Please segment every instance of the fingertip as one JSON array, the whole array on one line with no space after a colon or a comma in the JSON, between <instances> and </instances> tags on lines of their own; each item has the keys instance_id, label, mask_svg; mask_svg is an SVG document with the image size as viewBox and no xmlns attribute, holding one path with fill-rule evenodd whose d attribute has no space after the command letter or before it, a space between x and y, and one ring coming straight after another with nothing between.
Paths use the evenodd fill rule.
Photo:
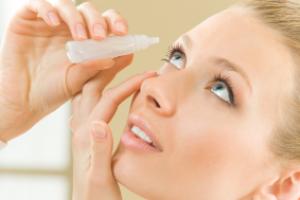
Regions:
<instances>
[{"instance_id":1,"label":"fingertip","mask_svg":"<svg viewBox=\"0 0 300 200\"><path fill-rule=\"evenodd\" d=\"M155 71L149 70L151 71L147 71L141 74L142 76L146 78L153 77L158 75L157 71Z\"/></svg>"},{"instance_id":2,"label":"fingertip","mask_svg":"<svg viewBox=\"0 0 300 200\"><path fill-rule=\"evenodd\" d=\"M93 39L100 40L105 39L107 37L107 33L106 29L101 25L103 24L97 23L93 25L93 29L92 31L93 35Z\"/></svg>"},{"instance_id":3,"label":"fingertip","mask_svg":"<svg viewBox=\"0 0 300 200\"><path fill-rule=\"evenodd\" d=\"M74 30L74 37L75 35L74 39L79 40L84 40L88 38L86 28L82 23L77 23L76 25L75 23Z\"/></svg>"},{"instance_id":4,"label":"fingertip","mask_svg":"<svg viewBox=\"0 0 300 200\"><path fill-rule=\"evenodd\" d=\"M61 23L60 19L56 12L52 11L50 11L49 13L48 11L47 18L47 22L48 20L50 24L48 25L55 26L59 26Z\"/></svg>"},{"instance_id":5,"label":"fingertip","mask_svg":"<svg viewBox=\"0 0 300 200\"><path fill-rule=\"evenodd\" d=\"M114 33L117 34L122 35L126 35L128 32L128 28L126 23L123 22L125 21L116 21L114 24Z\"/></svg>"}]
</instances>

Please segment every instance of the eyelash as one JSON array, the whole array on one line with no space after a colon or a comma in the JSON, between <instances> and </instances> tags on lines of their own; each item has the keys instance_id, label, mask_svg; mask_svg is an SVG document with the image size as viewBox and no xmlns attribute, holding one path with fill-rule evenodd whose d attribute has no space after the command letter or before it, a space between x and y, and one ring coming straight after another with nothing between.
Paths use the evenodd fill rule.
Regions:
<instances>
[{"instance_id":1,"label":"eyelash","mask_svg":"<svg viewBox=\"0 0 300 200\"><path fill-rule=\"evenodd\" d=\"M226 102L224 102L230 105L230 106L234 106L236 105L235 100L235 96L233 88L233 86L229 77L222 75L224 74L218 73L220 74L216 74L213 79L213 83L218 82L218 81L221 82L225 83L229 90L230 100L231 98L232 104L230 104ZM176 44L172 46L171 46L168 51L165 57L161 60L164 61L171 64L173 63L170 63L171 57L177 52L181 53L185 58L186 55L181 44Z\"/></svg>"},{"instance_id":2,"label":"eyelash","mask_svg":"<svg viewBox=\"0 0 300 200\"><path fill-rule=\"evenodd\" d=\"M185 53L181 44L176 44L172 46L171 46L168 51L165 57L165 58L162 59L162 61L164 61L168 63L170 63L170 60L173 55L177 52L181 53L184 57L185 55Z\"/></svg>"}]
</instances>

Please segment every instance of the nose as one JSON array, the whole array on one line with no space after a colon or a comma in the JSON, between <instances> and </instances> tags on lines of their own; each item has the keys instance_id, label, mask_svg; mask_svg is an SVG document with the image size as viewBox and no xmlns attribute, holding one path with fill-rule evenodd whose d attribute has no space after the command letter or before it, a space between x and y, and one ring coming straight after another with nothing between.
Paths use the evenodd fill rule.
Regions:
<instances>
[{"instance_id":1,"label":"nose","mask_svg":"<svg viewBox=\"0 0 300 200\"><path fill-rule=\"evenodd\" d=\"M153 77L146 80L142 83L140 90L141 100L145 106L158 114L165 116L171 116L175 114L176 110L176 88L171 86L170 80L165 80L158 76L159 77Z\"/></svg>"}]
</instances>

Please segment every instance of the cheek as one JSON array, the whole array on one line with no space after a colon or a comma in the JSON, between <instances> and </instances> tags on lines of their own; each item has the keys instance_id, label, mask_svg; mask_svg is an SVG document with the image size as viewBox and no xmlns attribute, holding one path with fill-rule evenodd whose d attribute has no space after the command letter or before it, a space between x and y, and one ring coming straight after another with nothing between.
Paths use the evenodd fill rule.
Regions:
<instances>
[{"instance_id":1,"label":"cheek","mask_svg":"<svg viewBox=\"0 0 300 200\"><path fill-rule=\"evenodd\" d=\"M186 118L181 118L180 123L177 123L175 136L172 142L173 143L169 160L171 166L175 166L177 177L188 184L192 187L198 186L194 190L200 189L207 190L213 187L222 188L222 191L234 191L238 190L242 191L251 188L259 180L252 175L259 174L265 168L264 163L266 149L265 138L260 136L262 132L255 130L247 123L243 122L243 118L236 118L224 112L213 113L213 110L210 111L202 109L195 117L191 112ZM249 188L240 188L242 184L249 186ZM231 180L229 185L227 180Z\"/></svg>"}]
</instances>

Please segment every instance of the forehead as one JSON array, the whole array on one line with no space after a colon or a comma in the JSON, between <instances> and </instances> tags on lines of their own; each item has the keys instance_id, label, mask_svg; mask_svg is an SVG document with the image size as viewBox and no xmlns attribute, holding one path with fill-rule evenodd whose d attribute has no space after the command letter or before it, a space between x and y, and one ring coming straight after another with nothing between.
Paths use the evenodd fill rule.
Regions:
<instances>
[{"instance_id":1,"label":"forehead","mask_svg":"<svg viewBox=\"0 0 300 200\"><path fill-rule=\"evenodd\" d=\"M243 67L250 77L257 77L257 69L264 78L266 74L279 78L284 74L289 75L294 64L293 59L289 49L282 41L282 38L279 33L263 23L251 14L245 8L237 7L232 7L217 14L209 18L187 33L190 39L191 53L195 55L192 59L204 60L210 57L223 57L233 61Z\"/></svg>"},{"instance_id":2,"label":"forehead","mask_svg":"<svg viewBox=\"0 0 300 200\"><path fill-rule=\"evenodd\" d=\"M282 64L286 65L292 61L290 52L286 45L283 44L279 33L264 24L246 10L242 8L237 7L235 8L230 8L211 17L206 20L187 33L190 38L193 45L193 52L197 53L200 59L202 55L206 57L211 56L222 56L241 63L239 64L249 65L253 68L256 66L260 67L262 71L269 71L271 67L273 72L274 69L282 70Z\"/></svg>"},{"instance_id":3,"label":"forehead","mask_svg":"<svg viewBox=\"0 0 300 200\"><path fill-rule=\"evenodd\" d=\"M247 75L253 87L258 92L265 93L267 90L269 95L274 98L280 94L277 93L283 90L277 87L283 87L281 83L287 83L284 90L287 91L287 87L293 88L292 78L293 70L295 66L290 50L282 41L280 34L262 22L256 17L244 8L238 7L232 7L209 18L185 34L190 38L190 50L187 54L191 54L191 62L198 63L207 60L211 57L218 57L225 58L239 65ZM273 90L274 86L277 88ZM182 40L182 36L179 40Z\"/></svg>"}]
</instances>

